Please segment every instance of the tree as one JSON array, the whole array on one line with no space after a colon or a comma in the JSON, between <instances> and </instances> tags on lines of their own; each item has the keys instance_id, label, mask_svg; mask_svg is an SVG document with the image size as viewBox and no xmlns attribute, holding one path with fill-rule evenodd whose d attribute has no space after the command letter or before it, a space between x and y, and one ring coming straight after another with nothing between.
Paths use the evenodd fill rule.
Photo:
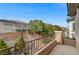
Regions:
<instances>
[{"instance_id":1,"label":"tree","mask_svg":"<svg viewBox=\"0 0 79 59\"><path fill-rule=\"evenodd\" d=\"M61 27L57 25L54 25L54 31L63 31L65 30Z\"/></svg>"},{"instance_id":2,"label":"tree","mask_svg":"<svg viewBox=\"0 0 79 59\"><path fill-rule=\"evenodd\" d=\"M54 34L53 25L44 23L40 20L31 20L29 23L29 28L32 33L41 32L39 33L43 36L48 35L53 35Z\"/></svg>"},{"instance_id":3,"label":"tree","mask_svg":"<svg viewBox=\"0 0 79 59\"><path fill-rule=\"evenodd\" d=\"M42 31L43 30L43 26L44 24L41 20L35 19L36 20L31 20L29 23L29 28L30 30L34 35L35 38L35 34Z\"/></svg>"},{"instance_id":4,"label":"tree","mask_svg":"<svg viewBox=\"0 0 79 59\"><path fill-rule=\"evenodd\" d=\"M40 20L36 19L38 20L31 20L29 23L29 28L30 28L32 32L36 32L44 30L43 29L43 25L44 23Z\"/></svg>"},{"instance_id":5,"label":"tree","mask_svg":"<svg viewBox=\"0 0 79 59\"><path fill-rule=\"evenodd\" d=\"M49 24L47 24L47 26L48 34L53 36L54 34L54 32L53 25Z\"/></svg>"},{"instance_id":6,"label":"tree","mask_svg":"<svg viewBox=\"0 0 79 59\"><path fill-rule=\"evenodd\" d=\"M40 32L44 35L50 35L54 36L54 34L53 25L49 24L44 24L44 28L42 32Z\"/></svg>"}]
</instances>

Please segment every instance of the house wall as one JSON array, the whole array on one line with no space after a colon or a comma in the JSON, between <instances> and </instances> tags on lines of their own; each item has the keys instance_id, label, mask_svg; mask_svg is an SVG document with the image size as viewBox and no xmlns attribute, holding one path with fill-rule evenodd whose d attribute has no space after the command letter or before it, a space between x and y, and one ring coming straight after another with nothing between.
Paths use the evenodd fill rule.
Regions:
<instances>
[{"instance_id":1,"label":"house wall","mask_svg":"<svg viewBox=\"0 0 79 59\"><path fill-rule=\"evenodd\" d=\"M69 38L73 38L75 33L75 31L73 31L73 24L76 22L74 21L69 21L68 25L69 33Z\"/></svg>"},{"instance_id":2,"label":"house wall","mask_svg":"<svg viewBox=\"0 0 79 59\"><path fill-rule=\"evenodd\" d=\"M0 33L4 33L11 32L16 32L17 29L21 29L19 30L23 29L27 29L27 25L26 24L16 23L12 22L14 23L6 22L1 22L0 20Z\"/></svg>"},{"instance_id":3,"label":"house wall","mask_svg":"<svg viewBox=\"0 0 79 59\"><path fill-rule=\"evenodd\" d=\"M69 45L75 47L76 47L76 40L73 40L66 38L63 40L63 44Z\"/></svg>"},{"instance_id":4,"label":"house wall","mask_svg":"<svg viewBox=\"0 0 79 59\"><path fill-rule=\"evenodd\" d=\"M76 21L75 25L76 23L75 29L75 33L76 43L76 47L78 50L79 52L79 8L77 8L76 19L75 19Z\"/></svg>"}]
</instances>

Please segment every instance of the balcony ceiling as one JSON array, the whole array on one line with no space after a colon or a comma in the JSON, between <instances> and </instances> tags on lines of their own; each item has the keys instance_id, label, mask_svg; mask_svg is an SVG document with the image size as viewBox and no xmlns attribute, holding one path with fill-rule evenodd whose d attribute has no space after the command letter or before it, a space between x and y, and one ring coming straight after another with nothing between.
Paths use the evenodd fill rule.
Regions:
<instances>
[{"instance_id":1,"label":"balcony ceiling","mask_svg":"<svg viewBox=\"0 0 79 59\"><path fill-rule=\"evenodd\" d=\"M76 14L77 4L75 3L67 3L67 8L68 14L66 15L71 16L75 16Z\"/></svg>"}]
</instances>

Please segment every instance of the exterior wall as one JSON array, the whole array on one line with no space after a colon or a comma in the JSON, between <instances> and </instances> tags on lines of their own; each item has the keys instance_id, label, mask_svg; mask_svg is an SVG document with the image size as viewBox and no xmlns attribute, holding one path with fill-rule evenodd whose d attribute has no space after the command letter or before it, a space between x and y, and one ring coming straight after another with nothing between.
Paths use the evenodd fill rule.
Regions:
<instances>
[{"instance_id":1,"label":"exterior wall","mask_svg":"<svg viewBox=\"0 0 79 59\"><path fill-rule=\"evenodd\" d=\"M57 41L55 40L53 40L53 41L48 44L48 45L44 47L40 50L33 55L48 55L53 48L57 45Z\"/></svg>"},{"instance_id":2,"label":"exterior wall","mask_svg":"<svg viewBox=\"0 0 79 59\"><path fill-rule=\"evenodd\" d=\"M68 12L70 15L67 16L72 16L70 17L75 16L76 16L75 21L75 33L76 43L76 47L78 50L79 52L79 3L75 3L75 5L73 6L71 6L66 9L69 9ZM75 15L73 12L74 11L75 11ZM70 5L70 2L69 4L67 5ZM73 3L71 3L72 4L73 5ZM71 7L72 7L72 8L71 9ZM73 11L72 11L72 10L73 10Z\"/></svg>"},{"instance_id":3,"label":"exterior wall","mask_svg":"<svg viewBox=\"0 0 79 59\"><path fill-rule=\"evenodd\" d=\"M69 39L65 38L63 42L64 44L69 45L75 47L76 47L76 40Z\"/></svg>"},{"instance_id":4,"label":"exterior wall","mask_svg":"<svg viewBox=\"0 0 79 59\"><path fill-rule=\"evenodd\" d=\"M73 29L73 24L76 22L74 21L70 21L68 24L69 34L69 38L73 38L75 34L75 31Z\"/></svg>"},{"instance_id":5,"label":"exterior wall","mask_svg":"<svg viewBox=\"0 0 79 59\"><path fill-rule=\"evenodd\" d=\"M79 52L79 8L77 9L76 20L76 25L75 30L76 36L75 34L76 40L76 46Z\"/></svg>"},{"instance_id":6,"label":"exterior wall","mask_svg":"<svg viewBox=\"0 0 79 59\"><path fill-rule=\"evenodd\" d=\"M55 37L56 35L55 40L58 42L56 43L63 44L63 32L61 31L55 31Z\"/></svg>"},{"instance_id":7,"label":"exterior wall","mask_svg":"<svg viewBox=\"0 0 79 59\"><path fill-rule=\"evenodd\" d=\"M4 23L2 25L2 33L11 32L15 32L15 27L13 25Z\"/></svg>"},{"instance_id":8,"label":"exterior wall","mask_svg":"<svg viewBox=\"0 0 79 59\"><path fill-rule=\"evenodd\" d=\"M10 22L12 23L8 22L1 22L0 20L0 33L4 33L11 32L16 32L17 29L23 30L21 29L27 29L27 25L25 24L20 23L16 23L12 22L14 23Z\"/></svg>"}]
</instances>

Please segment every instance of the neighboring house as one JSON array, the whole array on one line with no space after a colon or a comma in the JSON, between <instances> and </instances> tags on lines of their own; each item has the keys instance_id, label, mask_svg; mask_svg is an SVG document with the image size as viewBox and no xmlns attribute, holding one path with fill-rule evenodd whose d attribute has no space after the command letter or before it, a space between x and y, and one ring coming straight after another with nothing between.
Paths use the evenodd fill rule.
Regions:
<instances>
[{"instance_id":1,"label":"neighboring house","mask_svg":"<svg viewBox=\"0 0 79 59\"><path fill-rule=\"evenodd\" d=\"M9 20L4 19L0 19L0 33L6 33L11 32L15 32L23 30L26 31L27 29L27 23L19 21Z\"/></svg>"},{"instance_id":2,"label":"neighboring house","mask_svg":"<svg viewBox=\"0 0 79 59\"><path fill-rule=\"evenodd\" d=\"M68 38L75 38L75 18L74 17L70 17L67 19L68 27Z\"/></svg>"},{"instance_id":3,"label":"neighboring house","mask_svg":"<svg viewBox=\"0 0 79 59\"><path fill-rule=\"evenodd\" d=\"M71 20L74 16L75 24L75 32L76 44L77 49L79 50L79 3L67 3L67 7L68 11L67 9L68 13L68 16L71 17Z\"/></svg>"}]
</instances>

